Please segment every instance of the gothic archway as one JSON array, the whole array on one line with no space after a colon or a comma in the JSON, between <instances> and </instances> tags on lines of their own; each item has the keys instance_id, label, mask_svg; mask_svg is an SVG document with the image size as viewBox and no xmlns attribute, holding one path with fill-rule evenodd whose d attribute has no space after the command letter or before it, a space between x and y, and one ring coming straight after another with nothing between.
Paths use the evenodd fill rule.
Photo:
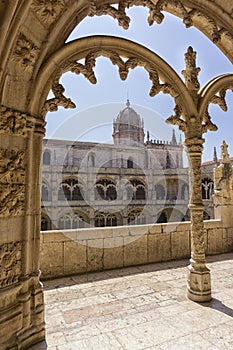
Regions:
<instances>
[{"instance_id":1,"label":"gothic archway","mask_svg":"<svg viewBox=\"0 0 233 350\"><path fill-rule=\"evenodd\" d=\"M0 216L3 223L7 220L14 224L15 230L7 239L4 231L1 237L1 246L11 264L2 266L6 278L2 280L0 286L3 293L2 307L0 311L5 316L1 329L5 336L3 348L11 348L17 346L21 348L26 348L44 338L43 296L39 278L40 184L39 170L41 159L41 146L45 123L41 113L43 105L47 95L47 89L40 99L29 106L37 84L38 72L42 71L52 54L64 45L66 39L74 27L87 16L100 15L112 15L126 30L130 21L126 13L126 6L141 5L147 6L149 10L149 24L162 22L165 10L182 18L186 26L194 25L218 45L218 46L233 63L232 9L226 0L219 1L197 0L184 0L140 1L136 0L118 1L92 1L54 0L52 10L48 1L29 0L1 1L0 7L1 21L0 25L1 31L0 86L1 116L0 127L1 139L2 157L11 160L13 164L12 175L8 178L4 172L1 179L2 205L0 209ZM232 83L228 77L220 77L207 86L200 101L199 118L205 115L202 132L210 124L206 113L206 106L216 93L221 92L218 97L224 105L224 89ZM186 139L186 146L200 152L202 144L199 135L199 141L193 147L194 135L187 134ZM187 121L181 118L177 109L175 118L169 119L185 130ZM189 131L193 121L191 117L196 118L196 114L187 113ZM17 253L18 261L12 257L12 251ZM193 218L194 222L200 220L198 216ZM17 166L14 162L15 155L18 161ZM55 59L54 67L59 63Z\"/></svg>"}]
</instances>

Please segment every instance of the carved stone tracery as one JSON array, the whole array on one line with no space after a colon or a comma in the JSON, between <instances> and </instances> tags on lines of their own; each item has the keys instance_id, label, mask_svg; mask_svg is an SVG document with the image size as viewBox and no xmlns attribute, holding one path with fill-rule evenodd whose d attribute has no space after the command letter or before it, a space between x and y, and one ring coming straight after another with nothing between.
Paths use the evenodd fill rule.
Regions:
<instances>
[{"instance_id":1,"label":"carved stone tracery","mask_svg":"<svg viewBox=\"0 0 233 350\"><path fill-rule=\"evenodd\" d=\"M114 51L102 49L89 52L86 57L84 65L78 62L66 63L63 67L59 69L56 75L52 85L52 91L55 97L47 100L45 103L43 110L43 115L48 111L52 112L57 110L58 106L62 106L65 108L74 108L76 107L75 103L71 101L71 99L64 96L65 89L59 82L60 77L65 73L69 71L78 75L82 74L94 85L97 81L94 70L93 69L96 63L96 59L101 56L106 57L110 59L113 65L117 65L118 67L120 77L123 81L128 77L129 69L133 69L138 66L144 67L147 72L152 83L152 86L150 90L150 96L154 96L161 92L169 94L176 99L179 95L177 91L175 86L173 86L167 82L163 83L160 82L159 72L147 62L137 57L131 57L124 61L118 53Z\"/></svg>"},{"instance_id":2,"label":"carved stone tracery","mask_svg":"<svg viewBox=\"0 0 233 350\"><path fill-rule=\"evenodd\" d=\"M209 33L210 37L215 44L221 39L221 35L226 32L230 35L223 27L218 27L215 22L213 18L197 9L186 6L184 6L183 1L179 0L120 0L117 9L115 6L107 4L101 5L97 5L95 0L89 0L89 16L94 16L109 15L116 19L117 19L119 25L125 29L129 28L130 21L130 17L126 13L126 9L135 6L140 6L147 7L149 12L148 23L151 27L155 21L157 24L161 24L166 16L162 13L165 11L170 12L176 14L183 19L183 22L186 28L192 27L194 23L205 23L205 29Z\"/></svg>"},{"instance_id":3,"label":"carved stone tracery","mask_svg":"<svg viewBox=\"0 0 233 350\"><path fill-rule=\"evenodd\" d=\"M17 149L5 149L1 148L0 151L0 217L15 216L22 215L24 211L25 189L25 152Z\"/></svg>"},{"instance_id":4,"label":"carved stone tracery","mask_svg":"<svg viewBox=\"0 0 233 350\"><path fill-rule=\"evenodd\" d=\"M0 247L0 268L1 272L0 277L0 288L4 288L8 287L13 284L17 283L21 274L21 260L22 246L20 242L11 242L9 243L1 244Z\"/></svg>"}]
</instances>

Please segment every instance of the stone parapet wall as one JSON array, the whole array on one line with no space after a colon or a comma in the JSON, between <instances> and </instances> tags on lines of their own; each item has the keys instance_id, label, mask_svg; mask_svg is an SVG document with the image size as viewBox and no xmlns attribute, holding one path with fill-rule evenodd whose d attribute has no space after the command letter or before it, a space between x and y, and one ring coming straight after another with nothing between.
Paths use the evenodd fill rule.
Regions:
<instances>
[{"instance_id":1,"label":"stone parapet wall","mask_svg":"<svg viewBox=\"0 0 233 350\"><path fill-rule=\"evenodd\" d=\"M190 222L185 222L181 223L115 227L83 229L60 231L47 231L41 232L41 255L40 262L41 264L42 278L51 278L68 275L98 271L150 263L166 261L185 258L190 259ZM233 227L223 227L221 220L210 220L205 222L205 231L206 255L226 253L233 250Z\"/></svg>"}]
</instances>

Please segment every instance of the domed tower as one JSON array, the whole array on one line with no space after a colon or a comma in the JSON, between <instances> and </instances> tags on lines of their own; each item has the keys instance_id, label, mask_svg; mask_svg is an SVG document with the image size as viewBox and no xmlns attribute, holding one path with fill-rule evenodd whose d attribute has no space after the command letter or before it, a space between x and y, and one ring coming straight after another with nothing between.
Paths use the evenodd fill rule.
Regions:
<instances>
[{"instance_id":1,"label":"domed tower","mask_svg":"<svg viewBox=\"0 0 233 350\"><path fill-rule=\"evenodd\" d=\"M126 145L133 145L144 144L144 124L143 120L140 116L134 109L130 107L130 103L128 99L125 108L120 112L116 118L113 123L113 134L114 144L119 145L125 144Z\"/></svg>"}]
</instances>

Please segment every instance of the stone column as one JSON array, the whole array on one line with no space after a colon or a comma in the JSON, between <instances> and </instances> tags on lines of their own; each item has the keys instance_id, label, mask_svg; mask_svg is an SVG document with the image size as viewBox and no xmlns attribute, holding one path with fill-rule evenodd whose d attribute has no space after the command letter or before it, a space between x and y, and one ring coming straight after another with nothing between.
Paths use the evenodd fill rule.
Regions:
<instances>
[{"instance_id":1,"label":"stone column","mask_svg":"<svg viewBox=\"0 0 233 350\"><path fill-rule=\"evenodd\" d=\"M233 227L233 219L232 215L233 209L233 179L232 175L233 173L233 169L230 158L228 152L228 146L224 140L221 146L221 159L220 157L219 165L215 167L214 172L214 194L213 198L214 202L214 208L215 218L221 220L224 227Z\"/></svg>"},{"instance_id":2,"label":"stone column","mask_svg":"<svg viewBox=\"0 0 233 350\"><path fill-rule=\"evenodd\" d=\"M188 267L188 296L191 300L199 302L205 302L211 300L211 291L210 272L208 268L206 267L205 254L204 227L203 218L204 207L202 199L201 176L201 161L204 139L186 139L185 146L189 161L189 167L190 197L189 205L191 221L191 255L190 264Z\"/></svg>"},{"instance_id":3,"label":"stone column","mask_svg":"<svg viewBox=\"0 0 233 350\"><path fill-rule=\"evenodd\" d=\"M45 338L44 305L42 287L39 281L39 253L40 231L40 172L41 148L44 129L44 122L23 113L4 107L0 107L0 191L0 262L1 266L0 283L0 349L17 349L23 349Z\"/></svg>"}]
</instances>

